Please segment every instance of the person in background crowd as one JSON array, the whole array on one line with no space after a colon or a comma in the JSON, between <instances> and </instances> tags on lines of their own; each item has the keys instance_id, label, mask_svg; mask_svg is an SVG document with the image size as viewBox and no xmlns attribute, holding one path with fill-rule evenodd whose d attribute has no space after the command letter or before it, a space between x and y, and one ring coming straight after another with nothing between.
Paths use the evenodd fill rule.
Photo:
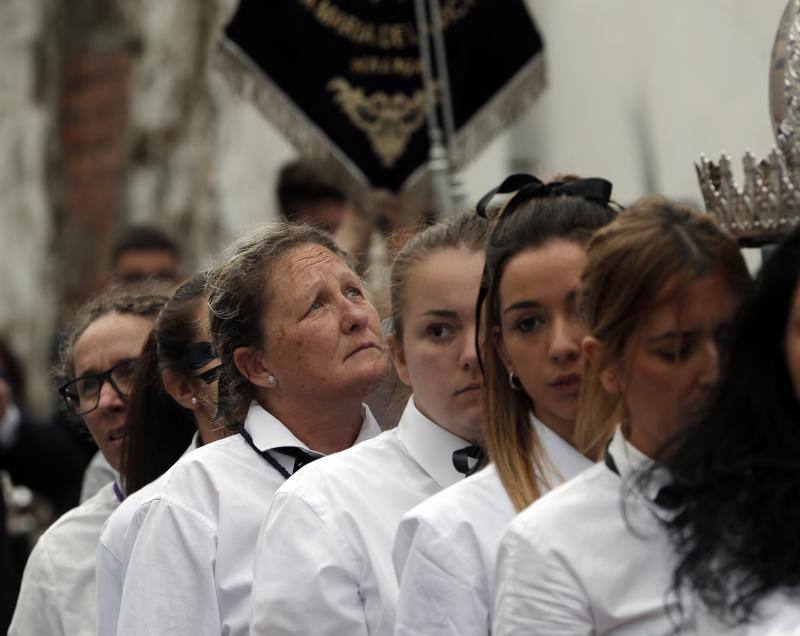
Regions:
<instances>
[{"instance_id":1,"label":"person in background crowd","mask_svg":"<svg viewBox=\"0 0 800 636\"><path fill-rule=\"evenodd\" d=\"M670 614L676 603L668 594L674 563L672 551L654 511L671 494L654 479L645 490L625 486L656 459L658 450L674 433L693 422L719 377L720 339L739 302L750 286L750 277L737 245L706 216L659 197L637 202L594 236L588 247L578 303L580 314L590 335L582 343L587 362L578 410L577 439L581 448L605 450L604 460L540 499L516 517L502 539L498 555L495 609L492 633L498 636L517 634L577 635L600 634L665 634L671 632Z\"/></svg>"},{"instance_id":2,"label":"person in background crowd","mask_svg":"<svg viewBox=\"0 0 800 636\"><path fill-rule=\"evenodd\" d=\"M694 603L677 616L684 619L697 606L697 632L703 634L735 634L759 636L787 636L800 634L800 550L797 539L800 492L800 230L795 230L764 264L751 294L745 300L729 332L729 349L716 395L704 418L678 436L662 452L676 498L662 515L678 557L673 586L679 598L691 597Z\"/></svg>"},{"instance_id":3,"label":"person in background crowd","mask_svg":"<svg viewBox=\"0 0 800 636\"><path fill-rule=\"evenodd\" d=\"M397 427L369 441L314 463L284 484L276 494L261 529L256 550L250 629L252 634L392 634L397 587L391 560L391 547L401 514L436 492L460 480L467 471L467 447L481 441L482 385L475 347L475 304L480 284L487 222L471 213L432 226L411 239L396 256L391 271L392 332L388 340L398 378L414 390Z\"/></svg>"},{"instance_id":4,"label":"person in background crowd","mask_svg":"<svg viewBox=\"0 0 800 636\"><path fill-rule=\"evenodd\" d=\"M69 433L60 426L46 426L34 421L28 411L25 398L26 394L25 377L22 365L6 343L0 339L0 470L8 473L15 484L23 485L48 498L57 511L64 512L77 497L84 465ZM27 546L17 545L8 534L6 503L0 491L0 593L0 634L7 631L19 589L24 564L28 554Z\"/></svg>"},{"instance_id":5,"label":"person in background crowd","mask_svg":"<svg viewBox=\"0 0 800 636\"><path fill-rule=\"evenodd\" d=\"M582 357L580 343L586 332L576 317L575 302L587 242L594 232L611 221L615 213L607 206L612 184L602 180L563 179L546 185L531 177L521 180L516 176L497 189L518 191L500 212L486 247L480 346L486 385L484 440L493 464L470 478L439 493L403 516L394 545L394 560L400 587L396 635L484 635L490 633L495 557L501 534L516 512L548 490L592 464L574 448L573 428L576 416ZM495 190L480 205L484 214Z\"/></svg>"},{"instance_id":6,"label":"person in background crowd","mask_svg":"<svg viewBox=\"0 0 800 636\"><path fill-rule=\"evenodd\" d=\"M81 417L110 465L118 471L121 459L127 399L136 365L144 343L153 327L153 323L166 298L161 296L135 296L118 293L111 293L92 300L80 310L63 344L58 375L64 380L60 392L69 411L75 416ZM95 553L102 526L123 497L116 481L107 485L85 503L62 516L40 538L29 557L9 634L17 635L44 634L51 636L95 633L97 623L95 585Z\"/></svg>"},{"instance_id":7,"label":"person in background crowd","mask_svg":"<svg viewBox=\"0 0 800 636\"><path fill-rule=\"evenodd\" d=\"M126 498L108 519L98 544L96 570L98 609L98 634L116 635L125 569L136 539L138 523L130 523L140 503L157 491L158 479L182 454L226 436L227 430L218 414L217 381L222 368L209 340L208 311L206 289L207 273L198 273L178 288L159 314L154 330L145 346L134 378L126 420L126 432L122 469Z\"/></svg>"},{"instance_id":8,"label":"person in background crowd","mask_svg":"<svg viewBox=\"0 0 800 636\"><path fill-rule=\"evenodd\" d=\"M176 242L160 229L147 225L134 225L124 229L119 235L112 246L111 255L111 280L119 284L137 284L153 279L176 284L180 279L180 248Z\"/></svg>"},{"instance_id":9,"label":"person in background crowd","mask_svg":"<svg viewBox=\"0 0 800 636\"><path fill-rule=\"evenodd\" d=\"M386 234L393 228L397 214L397 199L393 193L384 190L362 193L359 206L336 181L329 166L321 162L306 160L296 160L283 166L279 173L276 194L279 210L283 219L290 222L308 224L331 232L340 246L357 259L357 270L362 273L367 267L373 229Z\"/></svg>"},{"instance_id":10,"label":"person in background crowd","mask_svg":"<svg viewBox=\"0 0 800 636\"><path fill-rule=\"evenodd\" d=\"M306 225L280 224L252 234L236 243L212 270L209 282L212 339L225 371L228 424L240 433L196 450L180 459L161 481L157 493L142 504L136 514L143 521L126 571L117 632L128 635L160 633L247 635L254 550L260 524L274 492L296 469L321 455L336 452L379 434L379 427L362 401L386 373L386 352L378 318L346 256L327 233Z\"/></svg>"}]
</instances>

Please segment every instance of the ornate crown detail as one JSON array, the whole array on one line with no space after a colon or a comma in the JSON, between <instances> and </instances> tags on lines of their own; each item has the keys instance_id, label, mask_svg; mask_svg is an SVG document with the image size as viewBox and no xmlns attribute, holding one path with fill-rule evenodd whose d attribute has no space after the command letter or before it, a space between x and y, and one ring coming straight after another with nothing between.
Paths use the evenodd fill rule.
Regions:
<instances>
[{"instance_id":1,"label":"ornate crown detail","mask_svg":"<svg viewBox=\"0 0 800 636\"><path fill-rule=\"evenodd\" d=\"M743 160L744 170L744 186L739 190L732 174L730 157L723 154L717 164L702 156L699 164L695 165L707 211L715 217L718 223L739 241L743 246L753 247L777 241L800 222L800 173L785 170L782 153L774 149L767 159L758 163L750 152L746 153Z\"/></svg>"},{"instance_id":2,"label":"ornate crown detail","mask_svg":"<svg viewBox=\"0 0 800 636\"><path fill-rule=\"evenodd\" d=\"M717 164L702 156L699 164L695 164L701 190L708 212L744 246L757 246L777 242L795 226L800 224L800 0L790 0L781 19L773 50L771 103L775 121L775 132L778 149L773 149L768 158L757 163L753 155L748 151L743 158L744 176L743 188L739 189L732 175L730 158L724 153ZM780 83L775 85L776 76Z\"/></svg>"}]
</instances>

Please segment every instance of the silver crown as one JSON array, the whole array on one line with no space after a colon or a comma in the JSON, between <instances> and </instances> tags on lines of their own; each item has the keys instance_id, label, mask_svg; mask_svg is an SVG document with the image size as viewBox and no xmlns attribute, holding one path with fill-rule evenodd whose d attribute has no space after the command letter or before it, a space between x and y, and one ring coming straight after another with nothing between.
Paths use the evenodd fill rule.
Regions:
<instances>
[{"instance_id":1,"label":"silver crown","mask_svg":"<svg viewBox=\"0 0 800 636\"><path fill-rule=\"evenodd\" d=\"M800 0L790 0L783 13L773 47L770 84L770 102L777 145L765 160L758 162L748 150L743 157L744 176L743 185L740 189L733 177L730 158L724 153L717 164L703 156L695 167L707 211L715 217L719 224L744 246L757 246L777 242L800 223Z\"/></svg>"}]
</instances>

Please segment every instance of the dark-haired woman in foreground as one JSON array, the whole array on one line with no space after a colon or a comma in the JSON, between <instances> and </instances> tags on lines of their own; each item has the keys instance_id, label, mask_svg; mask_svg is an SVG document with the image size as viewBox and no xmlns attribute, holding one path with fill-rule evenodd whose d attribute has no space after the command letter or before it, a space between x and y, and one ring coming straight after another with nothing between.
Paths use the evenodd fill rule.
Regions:
<instances>
[{"instance_id":1,"label":"dark-haired woman in foreground","mask_svg":"<svg viewBox=\"0 0 800 636\"><path fill-rule=\"evenodd\" d=\"M696 597L698 634L800 635L800 230L796 230L764 264L752 292L741 307L730 333L730 354L723 371L719 389L708 416L675 441L665 463L679 492L679 514L667 517L671 537L679 558L674 581L675 590L691 592Z\"/></svg>"}]
</instances>

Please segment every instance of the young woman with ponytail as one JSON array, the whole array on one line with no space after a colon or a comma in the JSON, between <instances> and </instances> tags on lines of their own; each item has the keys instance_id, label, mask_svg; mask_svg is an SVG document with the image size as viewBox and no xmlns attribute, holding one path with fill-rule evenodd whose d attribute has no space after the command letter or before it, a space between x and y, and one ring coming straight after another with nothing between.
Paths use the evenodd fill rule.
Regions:
<instances>
[{"instance_id":1,"label":"young woman with ponytail","mask_svg":"<svg viewBox=\"0 0 800 636\"><path fill-rule=\"evenodd\" d=\"M484 635L490 632L495 553L502 532L515 514L548 490L590 466L591 462L574 448L573 431L580 380L581 358L580 342L585 333L575 314L575 299L588 239L615 216L608 203L612 184L602 179L566 179L546 184L526 175L514 175L478 204L483 215L494 194L516 193L496 216L486 249L486 261L478 307L480 322L478 346L482 361L485 387L484 443L493 464L464 481L441 492L404 515L394 545L394 562L400 585L396 633L402 635Z\"/></svg>"}]
</instances>

